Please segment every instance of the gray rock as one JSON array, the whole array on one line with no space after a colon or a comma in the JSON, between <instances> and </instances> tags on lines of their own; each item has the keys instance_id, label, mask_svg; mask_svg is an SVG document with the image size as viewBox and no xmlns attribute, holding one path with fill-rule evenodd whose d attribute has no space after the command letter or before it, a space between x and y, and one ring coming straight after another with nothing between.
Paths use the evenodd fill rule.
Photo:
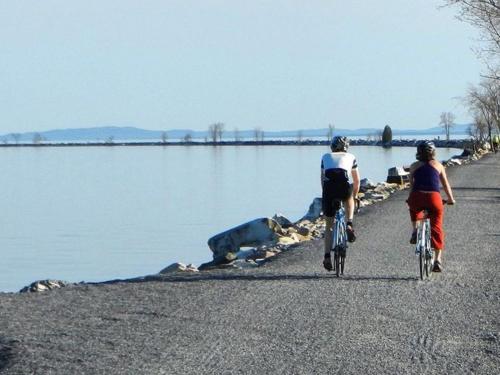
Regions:
<instances>
[{"instance_id":1,"label":"gray rock","mask_svg":"<svg viewBox=\"0 0 500 375\"><path fill-rule=\"evenodd\" d=\"M160 274L164 274L176 272L198 272L198 269L192 264L186 265L182 263L177 262L170 265L165 268L158 273Z\"/></svg>"},{"instance_id":2,"label":"gray rock","mask_svg":"<svg viewBox=\"0 0 500 375\"><path fill-rule=\"evenodd\" d=\"M284 216L282 214L278 213L279 214L276 214L271 218L275 221L283 228L288 228L294 225L293 224L289 219L288 219Z\"/></svg>"},{"instance_id":3,"label":"gray rock","mask_svg":"<svg viewBox=\"0 0 500 375\"><path fill-rule=\"evenodd\" d=\"M296 229L297 233L301 235L302 236L309 236L311 231L310 229L304 226L297 226Z\"/></svg>"},{"instance_id":4,"label":"gray rock","mask_svg":"<svg viewBox=\"0 0 500 375\"><path fill-rule=\"evenodd\" d=\"M389 183L403 184L409 180L409 174L405 169L404 167L393 167L388 170L388 176L386 181Z\"/></svg>"},{"instance_id":5,"label":"gray rock","mask_svg":"<svg viewBox=\"0 0 500 375\"><path fill-rule=\"evenodd\" d=\"M409 173L405 171L404 167L393 167L388 169L388 176L407 176Z\"/></svg>"},{"instance_id":6,"label":"gray rock","mask_svg":"<svg viewBox=\"0 0 500 375\"><path fill-rule=\"evenodd\" d=\"M284 233L281 227L275 220L268 218L260 218L240 225L211 237L208 241L208 247L212 250L214 261L218 258L224 257L229 253L237 253L241 247L254 247L270 243L277 243L278 239L278 235Z\"/></svg>"},{"instance_id":7,"label":"gray rock","mask_svg":"<svg viewBox=\"0 0 500 375\"><path fill-rule=\"evenodd\" d=\"M322 210L322 198L316 197L313 201L309 207L308 211L299 221L307 220L312 221L316 220L317 219L321 216Z\"/></svg>"},{"instance_id":8,"label":"gray rock","mask_svg":"<svg viewBox=\"0 0 500 375\"><path fill-rule=\"evenodd\" d=\"M204 263L198 267L198 270L201 271L217 268L232 268L227 266L230 265L237 259L237 256L233 253L229 252L223 256L219 256L215 258L211 261L206 263Z\"/></svg>"},{"instance_id":9,"label":"gray rock","mask_svg":"<svg viewBox=\"0 0 500 375\"><path fill-rule=\"evenodd\" d=\"M363 192L368 191L366 190L372 189L376 187L376 184L374 183L370 180L366 178L362 178L360 182L360 190Z\"/></svg>"},{"instance_id":10,"label":"gray rock","mask_svg":"<svg viewBox=\"0 0 500 375\"><path fill-rule=\"evenodd\" d=\"M36 281L25 287L20 290L20 293L36 292L40 292L61 288L66 286L70 284L63 281L57 280L50 280L46 279L48 280L42 280Z\"/></svg>"},{"instance_id":11,"label":"gray rock","mask_svg":"<svg viewBox=\"0 0 500 375\"><path fill-rule=\"evenodd\" d=\"M367 192L365 196L366 199L369 200L381 200L386 199L388 195L383 194L381 193L371 192Z\"/></svg>"}]
</instances>

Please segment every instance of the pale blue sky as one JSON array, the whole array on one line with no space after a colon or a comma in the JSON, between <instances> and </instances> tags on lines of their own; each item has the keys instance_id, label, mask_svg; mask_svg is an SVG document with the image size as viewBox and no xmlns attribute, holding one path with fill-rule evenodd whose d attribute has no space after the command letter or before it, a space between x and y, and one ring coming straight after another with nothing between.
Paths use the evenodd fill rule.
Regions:
<instances>
[{"instance_id":1,"label":"pale blue sky","mask_svg":"<svg viewBox=\"0 0 500 375\"><path fill-rule=\"evenodd\" d=\"M286 0L162 0L71 0L0 0L0 133L114 125L158 129L187 128L204 131L212 122L225 122L227 130L261 127L266 130L321 128L333 123L340 128L381 127L388 123L394 128L423 128L436 126L442 111L454 111L459 123L471 121L460 101L454 98L464 95L469 84L477 83L482 66L472 51L477 36L475 30L454 18L454 9L437 9L443 2L436 0Z\"/></svg>"}]
</instances>

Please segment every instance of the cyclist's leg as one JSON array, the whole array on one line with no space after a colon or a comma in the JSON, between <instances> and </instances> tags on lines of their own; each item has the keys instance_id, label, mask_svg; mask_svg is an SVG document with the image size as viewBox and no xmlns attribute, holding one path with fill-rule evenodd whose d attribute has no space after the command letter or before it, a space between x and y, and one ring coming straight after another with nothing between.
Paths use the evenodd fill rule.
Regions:
<instances>
[{"instance_id":1,"label":"cyclist's leg","mask_svg":"<svg viewBox=\"0 0 500 375\"><path fill-rule=\"evenodd\" d=\"M332 193L330 188L327 184L323 189L322 200L322 209L325 220L324 247L324 254L323 265L325 269L329 271L333 269L331 258L332 235L332 230L335 212L333 208L333 200Z\"/></svg>"},{"instance_id":2,"label":"cyclist's leg","mask_svg":"<svg viewBox=\"0 0 500 375\"><path fill-rule=\"evenodd\" d=\"M442 255L444 247L443 215L444 211L442 200L440 193L436 193L429 194L429 198L431 207L429 213L431 228L431 245L434 250L434 260L436 267L441 269L442 263Z\"/></svg>"},{"instance_id":3,"label":"cyclist's leg","mask_svg":"<svg viewBox=\"0 0 500 375\"><path fill-rule=\"evenodd\" d=\"M325 216L325 225L324 246L324 253L325 255L330 254L332 243L333 238L332 233L332 229L333 225L334 217Z\"/></svg>"},{"instance_id":4,"label":"cyclist's leg","mask_svg":"<svg viewBox=\"0 0 500 375\"><path fill-rule=\"evenodd\" d=\"M346 211L346 230L349 243L350 242L355 242L356 236L354 232L353 221L355 202L354 203L353 190L352 185L348 185L344 194L343 201Z\"/></svg>"},{"instance_id":5,"label":"cyclist's leg","mask_svg":"<svg viewBox=\"0 0 500 375\"><path fill-rule=\"evenodd\" d=\"M417 238L417 230L418 222L423 219L423 210L425 206L422 201L422 193L416 192L411 192L409 197L407 201L409 207L409 211L411 223L412 231L410 242L410 244L416 244Z\"/></svg>"},{"instance_id":6,"label":"cyclist's leg","mask_svg":"<svg viewBox=\"0 0 500 375\"><path fill-rule=\"evenodd\" d=\"M346 211L346 222L349 223L349 222L352 223L353 222L354 210L354 198L351 193L351 195L347 199L343 201Z\"/></svg>"}]
</instances>

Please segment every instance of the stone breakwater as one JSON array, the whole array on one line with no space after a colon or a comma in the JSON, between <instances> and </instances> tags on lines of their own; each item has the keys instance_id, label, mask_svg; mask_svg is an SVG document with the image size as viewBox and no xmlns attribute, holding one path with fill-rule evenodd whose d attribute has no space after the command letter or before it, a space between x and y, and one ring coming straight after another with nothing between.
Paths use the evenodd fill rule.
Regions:
<instances>
[{"instance_id":1,"label":"stone breakwater","mask_svg":"<svg viewBox=\"0 0 500 375\"><path fill-rule=\"evenodd\" d=\"M321 214L321 198L315 198L304 216L296 222L292 222L279 213L270 218L259 218L230 229L209 239L208 244L213 253L213 260L198 267L192 264L187 265L177 262L169 265L156 274L137 278L135 280L175 273L195 273L213 269L237 269L257 267L281 253L292 249L302 242L322 238L325 230L325 222ZM400 183L390 183L384 182L374 183L365 178L361 182L359 197L359 210L388 198L396 191L407 189L410 185L406 182ZM486 145L473 151L465 149L463 153L442 162L445 167L456 166L467 164L479 159L485 154L489 152ZM40 292L64 287L73 284L58 280L39 280L21 289L19 293ZM405 168L395 168L401 172Z\"/></svg>"}]
</instances>

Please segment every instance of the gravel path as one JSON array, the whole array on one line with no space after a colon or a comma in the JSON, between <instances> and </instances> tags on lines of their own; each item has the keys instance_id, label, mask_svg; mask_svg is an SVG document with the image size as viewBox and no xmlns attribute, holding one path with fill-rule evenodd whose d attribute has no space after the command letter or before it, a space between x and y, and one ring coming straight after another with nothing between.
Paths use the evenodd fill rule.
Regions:
<instances>
[{"instance_id":1,"label":"gravel path","mask_svg":"<svg viewBox=\"0 0 500 375\"><path fill-rule=\"evenodd\" d=\"M444 258L445 272L426 282L417 281L417 262L408 241L410 232L409 219L404 202L408 192L398 192L388 200L367 208L357 217L358 241L349 248L345 277L338 279L320 267L322 255L321 241L310 241L279 255L259 269L240 271L213 271L194 276L170 276L162 280L73 286L50 292L34 294L0 294L0 374L324 374L328 373L351 374L420 373L453 374L498 374L500 370L500 287L499 282L500 154L487 156L471 165L448 169L458 204L446 208L445 223L448 250Z\"/></svg>"}]
</instances>

